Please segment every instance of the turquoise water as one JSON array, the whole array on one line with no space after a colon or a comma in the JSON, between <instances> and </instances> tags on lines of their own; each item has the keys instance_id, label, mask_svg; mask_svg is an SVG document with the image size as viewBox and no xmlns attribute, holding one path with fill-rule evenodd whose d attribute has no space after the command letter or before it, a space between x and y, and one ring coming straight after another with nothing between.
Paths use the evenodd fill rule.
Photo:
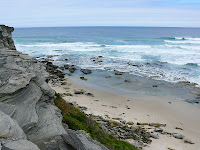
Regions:
<instances>
[{"instance_id":1,"label":"turquoise water","mask_svg":"<svg viewBox=\"0 0 200 150\"><path fill-rule=\"evenodd\" d=\"M96 69L103 69L117 70L140 76L149 77L158 80L162 80L170 82L188 81L196 83L200 85L200 28L151 28L129 27L65 27L61 28L16 28L13 35L17 49L34 57L45 57L51 55L53 55L52 59L57 60L61 60L66 58L70 61L57 61L60 65L68 63L77 65L83 68ZM97 63L92 60L99 56L103 56L100 63Z\"/></svg>"}]
</instances>

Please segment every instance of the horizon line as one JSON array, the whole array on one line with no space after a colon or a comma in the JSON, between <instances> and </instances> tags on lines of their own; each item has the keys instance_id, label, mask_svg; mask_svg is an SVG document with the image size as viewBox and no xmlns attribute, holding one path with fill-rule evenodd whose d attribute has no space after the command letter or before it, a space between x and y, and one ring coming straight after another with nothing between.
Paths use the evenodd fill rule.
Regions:
<instances>
[{"instance_id":1,"label":"horizon line","mask_svg":"<svg viewBox=\"0 0 200 150\"><path fill-rule=\"evenodd\" d=\"M78 27L76 28L81 27L131 27L146 28L200 28L200 27L186 27L172 26L166 27L168 26L116 26L107 25L103 26L43 26L39 27L41 26L26 27L13 27L16 28L64 28L71 27L69 28L73 27L75 28Z\"/></svg>"}]
</instances>

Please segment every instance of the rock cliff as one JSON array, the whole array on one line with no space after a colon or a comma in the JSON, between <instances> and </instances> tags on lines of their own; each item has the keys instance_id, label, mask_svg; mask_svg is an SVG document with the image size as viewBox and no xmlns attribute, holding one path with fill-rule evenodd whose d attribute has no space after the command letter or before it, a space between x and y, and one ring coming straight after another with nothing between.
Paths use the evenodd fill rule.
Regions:
<instances>
[{"instance_id":1,"label":"rock cliff","mask_svg":"<svg viewBox=\"0 0 200 150\"><path fill-rule=\"evenodd\" d=\"M53 101L54 99L55 91L51 89L45 81L49 76L43 65L35 59L25 54L18 52L15 47L12 37L13 28L4 25L0 25L0 149L5 150L36 150L40 149L49 150L72 150L76 149L81 150L104 150L106 148L97 142L92 140L88 135L80 131L65 130L62 125L62 116L60 110L55 106Z\"/></svg>"}]
</instances>

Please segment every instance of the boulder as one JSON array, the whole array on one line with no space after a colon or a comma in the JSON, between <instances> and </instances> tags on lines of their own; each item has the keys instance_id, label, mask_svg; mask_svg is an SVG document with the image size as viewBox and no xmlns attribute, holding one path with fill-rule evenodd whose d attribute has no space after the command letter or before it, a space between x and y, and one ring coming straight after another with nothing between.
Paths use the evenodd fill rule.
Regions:
<instances>
[{"instance_id":1,"label":"boulder","mask_svg":"<svg viewBox=\"0 0 200 150\"><path fill-rule=\"evenodd\" d=\"M180 134L176 133L172 133L173 137L179 139L183 139L184 136Z\"/></svg>"},{"instance_id":2,"label":"boulder","mask_svg":"<svg viewBox=\"0 0 200 150\"><path fill-rule=\"evenodd\" d=\"M156 127L154 130L155 132L159 132L162 133L163 131L163 129L161 128Z\"/></svg>"},{"instance_id":3,"label":"boulder","mask_svg":"<svg viewBox=\"0 0 200 150\"><path fill-rule=\"evenodd\" d=\"M7 143L3 144L2 143L2 148L0 149L5 150L39 150L38 146L29 141L25 140L19 140L15 141L11 141Z\"/></svg>"},{"instance_id":4,"label":"boulder","mask_svg":"<svg viewBox=\"0 0 200 150\"><path fill-rule=\"evenodd\" d=\"M83 131L79 131L67 130L67 134L66 135L62 135L62 136L66 143L67 143L76 149L79 150L79 149L84 150L109 150L104 146L100 144L101 143L95 141L88 135Z\"/></svg>"},{"instance_id":5,"label":"boulder","mask_svg":"<svg viewBox=\"0 0 200 150\"><path fill-rule=\"evenodd\" d=\"M11 118L8 115L4 114L0 109L0 140L3 139L1 140L10 139L26 139L26 136L24 132L16 121Z\"/></svg>"},{"instance_id":6,"label":"boulder","mask_svg":"<svg viewBox=\"0 0 200 150\"><path fill-rule=\"evenodd\" d=\"M87 69L81 69L81 73L82 72L85 74L91 74L93 72L91 70Z\"/></svg>"},{"instance_id":7,"label":"boulder","mask_svg":"<svg viewBox=\"0 0 200 150\"><path fill-rule=\"evenodd\" d=\"M77 70L75 66L74 65L70 65L72 66L68 66L70 67L68 68L71 73L73 73Z\"/></svg>"}]
</instances>

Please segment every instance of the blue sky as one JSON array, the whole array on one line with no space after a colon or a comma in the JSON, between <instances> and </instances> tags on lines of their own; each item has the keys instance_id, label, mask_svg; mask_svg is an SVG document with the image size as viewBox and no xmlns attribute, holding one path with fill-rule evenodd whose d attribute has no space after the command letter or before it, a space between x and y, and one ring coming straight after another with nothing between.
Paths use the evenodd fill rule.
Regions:
<instances>
[{"instance_id":1,"label":"blue sky","mask_svg":"<svg viewBox=\"0 0 200 150\"><path fill-rule=\"evenodd\" d=\"M1 11L0 20L0 24L5 24L10 26L19 27L37 27L60 26L151 26L174 27L200 27L200 0L0 0Z\"/></svg>"}]
</instances>

